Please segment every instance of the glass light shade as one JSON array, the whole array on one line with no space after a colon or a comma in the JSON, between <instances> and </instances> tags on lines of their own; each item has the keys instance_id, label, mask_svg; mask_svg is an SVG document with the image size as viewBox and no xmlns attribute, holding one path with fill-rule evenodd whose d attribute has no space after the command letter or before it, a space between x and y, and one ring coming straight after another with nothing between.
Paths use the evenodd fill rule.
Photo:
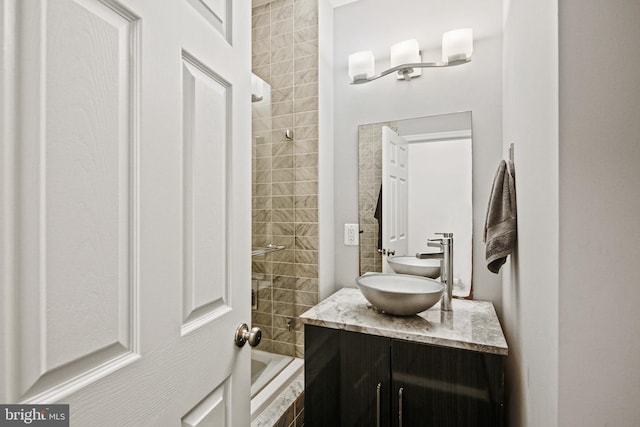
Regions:
<instances>
[{"instance_id":1,"label":"glass light shade","mask_svg":"<svg viewBox=\"0 0 640 427\"><path fill-rule=\"evenodd\" d=\"M349 75L352 81L368 78L374 76L374 54L370 51L361 51L353 54L349 55L348 61Z\"/></svg>"},{"instance_id":2,"label":"glass light shade","mask_svg":"<svg viewBox=\"0 0 640 427\"><path fill-rule=\"evenodd\" d=\"M392 45L390 49L390 64L391 68L399 65L411 63L417 63L421 62L418 43L416 39L410 39Z\"/></svg>"},{"instance_id":3,"label":"glass light shade","mask_svg":"<svg viewBox=\"0 0 640 427\"><path fill-rule=\"evenodd\" d=\"M445 32L442 38L442 61L447 63L452 61L465 60L471 57L473 50L473 30L469 28L467 29L461 29Z\"/></svg>"}]
</instances>

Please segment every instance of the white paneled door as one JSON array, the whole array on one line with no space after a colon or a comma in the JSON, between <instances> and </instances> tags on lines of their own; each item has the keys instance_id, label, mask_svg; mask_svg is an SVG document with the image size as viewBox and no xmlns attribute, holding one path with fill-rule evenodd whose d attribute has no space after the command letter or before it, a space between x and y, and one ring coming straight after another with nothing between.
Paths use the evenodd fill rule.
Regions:
<instances>
[{"instance_id":1,"label":"white paneled door","mask_svg":"<svg viewBox=\"0 0 640 427\"><path fill-rule=\"evenodd\" d=\"M391 255L400 256L408 255L408 240L407 236L408 224L408 142L387 126L382 126L382 192L383 196L382 213L383 218L382 237L382 245L386 253L383 257L382 269L385 273L393 271L387 262L387 257Z\"/></svg>"},{"instance_id":2,"label":"white paneled door","mask_svg":"<svg viewBox=\"0 0 640 427\"><path fill-rule=\"evenodd\" d=\"M235 347L233 339L237 325L250 320L250 1L221 0L0 0L1 41L0 160L0 251L1 303L0 398L1 403L69 403L72 426L249 426L249 349Z\"/></svg>"}]
</instances>

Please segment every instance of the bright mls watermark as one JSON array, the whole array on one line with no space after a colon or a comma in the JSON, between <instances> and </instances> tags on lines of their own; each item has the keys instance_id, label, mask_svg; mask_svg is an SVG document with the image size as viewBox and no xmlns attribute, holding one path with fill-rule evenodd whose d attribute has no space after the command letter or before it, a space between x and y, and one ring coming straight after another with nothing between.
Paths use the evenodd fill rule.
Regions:
<instances>
[{"instance_id":1,"label":"bright mls watermark","mask_svg":"<svg viewBox=\"0 0 640 427\"><path fill-rule=\"evenodd\" d=\"M69 405L65 404L39 405L19 404L0 404L0 427L21 426L64 427L69 427Z\"/></svg>"}]
</instances>

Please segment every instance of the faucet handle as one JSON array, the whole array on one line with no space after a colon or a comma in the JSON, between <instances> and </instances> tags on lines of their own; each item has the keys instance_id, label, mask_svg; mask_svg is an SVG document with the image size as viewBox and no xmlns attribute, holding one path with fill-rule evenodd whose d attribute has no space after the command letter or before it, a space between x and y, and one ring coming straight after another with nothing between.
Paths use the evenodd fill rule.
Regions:
<instances>
[{"instance_id":1,"label":"faucet handle","mask_svg":"<svg viewBox=\"0 0 640 427\"><path fill-rule=\"evenodd\" d=\"M441 248L443 243L443 239L427 239L427 246L430 247L436 247Z\"/></svg>"},{"instance_id":2,"label":"faucet handle","mask_svg":"<svg viewBox=\"0 0 640 427\"><path fill-rule=\"evenodd\" d=\"M442 235L444 239L445 238L453 238L453 233L448 233L436 232L438 233L433 233L437 235Z\"/></svg>"}]
</instances>

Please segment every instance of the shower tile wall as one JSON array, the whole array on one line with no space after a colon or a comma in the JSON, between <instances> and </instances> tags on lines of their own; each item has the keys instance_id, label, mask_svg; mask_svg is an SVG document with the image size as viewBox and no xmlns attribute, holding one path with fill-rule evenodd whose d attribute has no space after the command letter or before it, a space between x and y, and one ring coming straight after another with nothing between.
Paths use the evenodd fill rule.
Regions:
<instances>
[{"instance_id":1,"label":"shower tile wall","mask_svg":"<svg viewBox=\"0 0 640 427\"><path fill-rule=\"evenodd\" d=\"M272 242L278 245L285 245L287 249L253 259L253 275L262 284L258 301L258 310L253 310L253 324L265 328L264 349L282 354L303 356L304 339L301 325L292 325L295 330L289 331L287 323L318 302L318 90L318 0L278 0L272 1L254 0L252 22L253 72L272 86L272 104L271 131L262 130L261 138L255 139L253 228L253 240L254 248ZM284 136L285 129L292 129L294 141L287 141Z\"/></svg>"},{"instance_id":2,"label":"shower tile wall","mask_svg":"<svg viewBox=\"0 0 640 427\"><path fill-rule=\"evenodd\" d=\"M359 126L358 138L359 142L359 222L361 231L360 238L360 273L382 271L382 258L378 251L378 222L374 215L376 209L382 181L382 134L381 129L383 125L388 126L397 133L397 122L389 122Z\"/></svg>"}]
</instances>

